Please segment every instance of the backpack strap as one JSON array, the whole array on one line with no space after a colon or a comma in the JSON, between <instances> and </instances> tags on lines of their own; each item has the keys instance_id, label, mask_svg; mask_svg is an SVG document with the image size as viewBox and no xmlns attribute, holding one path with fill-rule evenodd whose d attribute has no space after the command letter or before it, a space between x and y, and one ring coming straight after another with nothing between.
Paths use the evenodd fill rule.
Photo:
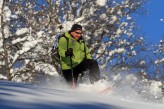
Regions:
<instances>
[{"instance_id":1,"label":"backpack strap","mask_svg":"<svg viewBox=\"0 0 164 109\"><path fill-rule=\"evenodd\" d=\"M58 42L60 38L63 37L67 40L67 48L68 50L69 38L64 35L66 34L61 35L58 39Z\"/></svg>"}]
</instances>

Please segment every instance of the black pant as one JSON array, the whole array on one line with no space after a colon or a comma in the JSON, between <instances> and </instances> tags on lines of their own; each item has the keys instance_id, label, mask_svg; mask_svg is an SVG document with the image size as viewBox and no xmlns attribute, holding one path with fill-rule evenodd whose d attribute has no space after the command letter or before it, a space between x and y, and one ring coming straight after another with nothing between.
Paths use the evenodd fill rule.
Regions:
<instances>
[{"instance_id":1,"label":"black pant","mask_svg":"<svg viewBox=\"0 0 164 109\"><path fill-rule=\"evenodd\" d=\"M77 82L77 81L79 74L80 74L84 71L89 70L89 74L90 82L93 83L99 80L100 78L100 72L99 67L97 61L96 61L92 59L88 59L84 60L78 65L74 68L73 69L73 76L76 84ZM71 69L67 70L62 70L64 78L65 78L68 83L72 83L72 73Z\"/></svg>"}]
</instances>

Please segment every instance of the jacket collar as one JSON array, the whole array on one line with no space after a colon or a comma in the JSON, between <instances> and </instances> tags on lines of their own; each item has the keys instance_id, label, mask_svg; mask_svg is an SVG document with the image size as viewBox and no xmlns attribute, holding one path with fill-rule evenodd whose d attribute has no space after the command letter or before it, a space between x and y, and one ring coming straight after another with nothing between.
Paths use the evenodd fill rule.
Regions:
<instances>
[{"instance_id":1,"label":"jacket collar","mask_svg":"<svg viewBox=\"0 0 164 109\"><path fill-rule=\"evenodd\" d=\"M71 39L74 39L75 41L74 37L69 33L71 32L67 32L66 31L65 36ZM81 37L76 41L80 42L84 41L83 37Z\"/></svg>"}]
</instances>

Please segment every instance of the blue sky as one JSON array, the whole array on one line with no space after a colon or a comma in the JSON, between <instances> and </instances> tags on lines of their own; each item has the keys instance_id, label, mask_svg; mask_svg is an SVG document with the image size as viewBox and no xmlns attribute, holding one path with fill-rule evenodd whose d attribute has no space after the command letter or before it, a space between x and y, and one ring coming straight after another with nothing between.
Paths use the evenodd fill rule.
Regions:
<instances>
[{"instance_id":1,"label":"blue sky","mask_svg":"<svg viewBox=\"0 0 164 109\"><path fill-rule=\"evenodd\" d=\"M148 11L148 15L144 16L141 15L137 17L137 24L142 27L140 28L142 33L144 33L144 34L147 38L148 42L152 42L153 44L158 43L162 39L164 39L164 21L162 22L161 23L160 19L164 19L164 0L149 0L149 3L147 3L144 5L145 9L149 10Z\"/></svg>"}]
</instances>

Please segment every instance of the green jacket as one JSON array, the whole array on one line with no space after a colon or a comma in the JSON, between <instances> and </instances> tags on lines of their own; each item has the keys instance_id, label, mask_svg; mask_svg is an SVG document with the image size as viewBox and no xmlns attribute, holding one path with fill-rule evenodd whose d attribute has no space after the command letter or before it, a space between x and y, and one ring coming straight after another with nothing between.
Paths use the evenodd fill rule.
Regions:
<instances>
[{"instance_id":1,"label":"green jacket","mask_svg":"<svg viewBox=\"0 0 164 109\"><path fill-rule=\"evenodd\" d=\"M92 59L91 54L89 52L88 48L85 43L84 42L84 40L80 40L79 42L74 39L69 33L70 32L66 32L65 35L67 38L68 36L68 48L72 48L73 50L74 57L73 55L72 60L72 65L73 69L75 67L82 62L85 58L85 53L86 55L87 60L88 59ZM66 58L65 53L67 49L67 39L65 37L61 37L59 40L58 47L60 58L62 70L64 70L71 69L71 65L70 58L68 55ZM84 47L84 43L85 45L85 49ZM86 50L86 53L85 52Z\"/></svg>"}]
</instances>

